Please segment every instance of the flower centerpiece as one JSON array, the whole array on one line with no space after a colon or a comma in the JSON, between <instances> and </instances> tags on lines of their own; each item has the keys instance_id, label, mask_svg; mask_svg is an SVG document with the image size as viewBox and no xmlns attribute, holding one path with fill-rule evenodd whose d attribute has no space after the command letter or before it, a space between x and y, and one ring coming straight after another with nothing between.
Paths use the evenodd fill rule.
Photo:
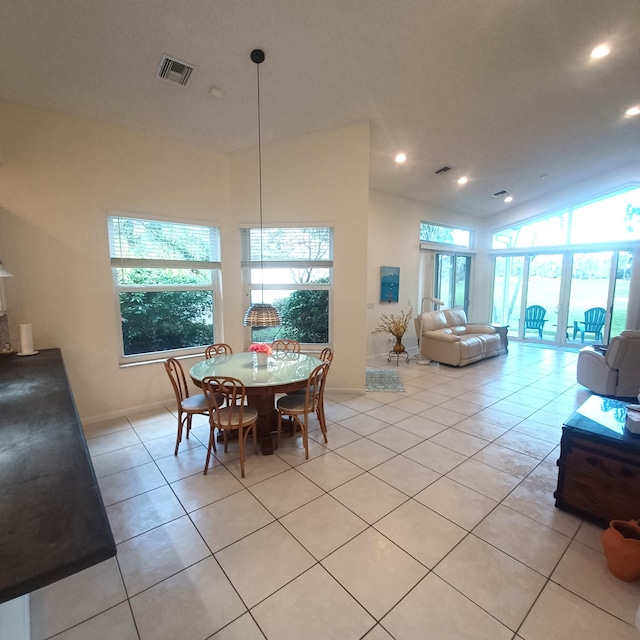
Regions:
<instances>
[{"instance_id":1,"label":"flower centerpiece","mask_svg":"<svg viewBox=\"0 0 640 640\"><path fill-rule=\"evenodd\" d=\"M395 337L396 342L392 350L397 353L404 353L405 349L402 343L402 338L407 330L409 322L412 316L412 308L410 308L407 314L402 310L399 315L389 314L390 315L383 314L378 325L372 333L388 333Z\"/></svg>"},{"instance_id":2,"label":"flower centerpiece","mask_svg":"<svg viewBox=\"0 0 640 640\"><path fill-rule=\"evenodd\" d=\"M267 360L268 356L272 355L272 350L269 344L263 343L254 343L249 347L249 351L255 353L258 366L263 366L267 364Z\"/></svg>"}]
</instances>

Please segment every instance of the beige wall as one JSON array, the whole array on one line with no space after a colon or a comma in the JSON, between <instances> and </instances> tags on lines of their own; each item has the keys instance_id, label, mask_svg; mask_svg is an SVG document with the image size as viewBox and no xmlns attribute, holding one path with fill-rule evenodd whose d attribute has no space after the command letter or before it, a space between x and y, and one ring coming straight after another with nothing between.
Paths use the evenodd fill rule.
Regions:
<instances>
[{"instance_id":1,"label":"beige wall","mask_svg":"<svg viewBox=\"0 0 640 640\"><path fill-rule=\"evenodd\" d=\"M117 310L108 258L106 216L109 209L220 224L222 239L224 314L224 339L239 349L249 345L249 331L241 325L247 303L240 281L240 226L259 223L256 149L230 156L212 153L127 129L20 105L0 103L3 128L0 195L0 257L15 277L6 281L12 341L17 348L20 322L32 323L36 349L61 347L81 417L88 421L159 405L171 398L162 364L122 368L118 364ZM478 252L473 264L470 318L476 321L488 320L491 304L491 261L488 254L491 232L505 224L559 208L563 204L621 186L637 178L637 166L626 167L543 200L510 209L508 213L483 220L435 208L411 200L368 190L369 126L363 123L263 146L263 189L265 226L301 222L335 226L333 318L332 335L336 354L329 387L363 391L366 357L390 350L386 335L372 333L382 313L398 313L400 309L418 311L423 292L419 245L419 224L421 220L475 229ZM396 306L379 303L379 266L400 266L400 301ZM405 343L408 349L416 347L415 331L410 326Z\"/></svg>"},{"instance_id":2,"label":"beige wall","mask_svg":"<svg viewBox=\"0 0 640 640\"><path fill-rule=\"evenodd\" d=\"M0 229L0 255L14 276L7 284L12 341L17 347L20 322L32 323L35 349L61 347L81 419L88 421L159 405L172 397L162 364L121 368L118 364L118 317L108 253L106 218L109 209L221 224L224 269L224 338L241 349L245 330L240 327L244 310L239 279L239 224L257 222L256 205L231 200L244 192L240 185L252 183L254 176L246 162L134 131L68 115L7 103L0 103L3 127ZM275 148L283 164L269 189L282 193L275 201L281 221L303 219L299 212L312 215L315 221L334 221L336 228L335 346L338 353L330 383L351 388L363 388L366 339L361 329L365 321L365 298L368 170L368 125L358 125L282 143ZM269 169L264 179L266 184L273 169Z\"/></svg>"},{"instance_id":3,"label":"beige wall","mask_svg":"<svg viewBox=\"0 0 640 640\"><path fill-rule=\"evenodd\" d=\"M398 316L401 311L408 312L412 307L414 317L419 311L425 287L432 294L433 270L428 264L424 268L421 263L419 234L421 220L447 225L473 229L479 221L466 216L404 198L371 190L369 196L370 214L368 239L369 245L369 255L367 279L367 331L368 341L367 352L369 356L387 353L392 345L386 333L372 333L379 321L382 314ZM400 267L400 283L399 302L395 304L380 303L380 266ZM403 339L404 346L411 353L417 353L417 338L411 322L407 333ZM471 283L478 277L474 266ZM424 275L424 284L421 277L421 270Z\"/></svg>"},{"instance_id":4,"label":"beige wall","mask_svg":"<svg viewBox=\"0 0 640 640\"><path fill-rule=\"evenodd\" d=\"M265 227L304 222L313 225L329 225L334 227L334 277L332 317L332 344L335 352L328 387L364 391L365 383L366 336L363 330L366 319L366 302L368 201L369 123L362 123L267 145L263 149L263 220ZM258 175L256 151L244 152L232 157L232 182L233 232L239 238L239 224L256 225L259 221ZM234 320L231 326L227 323L225 329L235 343L249 344L249 330ZM240 307L232 311L232 318L241 318L249 304L248 298L242 298ZM231 262L232 268L240 268L239 253ZM239 252L239 240L231 244ZM240 277L239 272L230 276L235 280Z\"/></svg>"}]
</instances>

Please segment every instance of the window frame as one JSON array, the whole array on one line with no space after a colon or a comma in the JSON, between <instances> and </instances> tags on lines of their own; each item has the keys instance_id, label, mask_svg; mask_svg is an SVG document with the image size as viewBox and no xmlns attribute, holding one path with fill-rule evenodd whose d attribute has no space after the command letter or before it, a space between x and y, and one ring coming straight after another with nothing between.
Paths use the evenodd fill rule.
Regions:
<instances>
[{"instance_id":1,"label":"window frame","mask_svg":"<svg viewBox=\"0 0 640 640\"><path fill-rule=\"evenodd\" d=\"M212 313L213 330L210 342L223 341L222 292L222 275L220 225L198 220L111 210L107 212L108 251L113 284L113 297L119 348L119 364L123 366L157 362L162 361L169 357L185 357L202 354L207 345L125 355L121 315L120 294L132 292L168 292L211 291L213 308ZM217 236L217 246L214 251L219 260L179 260L130 258L112 255L116 238L112 238L112 219L120 219L150 221L174 225L205 227L209 230L211 242L215 242ZM179 269L197 268L201 271L210 271L210 283L202 284L155 285L119 285L117 271L122 268Z\"/></svg>"},{"instance_id":2,"label":"window frame","mask_svg":"<svg viewBox=\"0 0 640 640\"><path fill-rule=\"evenodd\" d=\"M456 226L443 224L422 220L419 222L419 240L421 247L436 247L441 250L447 250L451 251L468 252L473 249L474 237L474 230ZM422 226L434 227L439 229L463 232L468 233L468 244L458 244L454 242L450 242L435 240L426 240L422 238Z\"/></svg>"},{"instance_id":3,"label":"window frame","mask_svg":"<svg viewBox=\"0 0 640 640\"><path fill-rule=\"evenodd\" d=\"M640 190L640 183L633 182L602 194L578 201L542 214L520 221L515 224L497 229L492 232L491 255L510 255L530 253L556 253L563 250L578 252L587 251L594 247L596 251L606 247L611 247L615 250L640 245L640 239L624 238L617 240L606 239L601 242L591 241L593 242L572 243L571 239L574 220L574 213L590 205L620 196L628 192ZM496 246L496 237L505 232L514 232L564 215L566 218L565 243L555 244L511 246Z\"/></svg>"},{"instance_id":4,"label":"window frame","mask_svg":"<svg viewBox=\"0 0 640 640\"><path fill-rule=\"evenodd\" d=\"M270 261L263 251L262 259L251 259L251 230L261 230L260 226L254 225L244 225L240 226L241 236L241 260L242 286L247 309L252 302L252 291L328 291L328 329L327 342L319 343L301 343L301 350L306 351L315 351L331 345L333 329L333 312L334 262L333 258L334 244L334 225L320 224L274 224L262 226L262 230L287 229L303 230L308 229L325 229L329 231L330 238L329 259L301 259L287 260L275 259ZM329 283L251 283L251 277L252 270L261 270L265 272L270 269L304 269L313 268L327 269L329 273ZM247 327L247 347L252 341L252 327Z\"/></svg>"}]
</instances>

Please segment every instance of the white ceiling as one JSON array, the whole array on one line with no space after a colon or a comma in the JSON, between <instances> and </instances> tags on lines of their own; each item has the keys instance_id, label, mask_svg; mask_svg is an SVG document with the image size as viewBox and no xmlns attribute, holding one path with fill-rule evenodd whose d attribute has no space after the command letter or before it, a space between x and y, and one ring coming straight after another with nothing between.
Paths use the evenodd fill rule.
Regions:
<instances>
[{"instance_id":1,"label":"white ceiling","mask_svg":"<svg viewBox=\"0 0 640 640\"><path fill-rule=\"evenodd\" d=\"M371 122L371 188L478 216L504 211L509 206L491 194L506 188L514 197L513 206L640 159L640 117L626 118L623 111L640 101L640 0L184 0L0 0L0 99L27 103L113 122L227 153L256 146L256 71L248 55L254 47L265 49L267 60L260 66L263 140L268 141L367 120ZM197 67L187 88L155 78L163 53ZM612 54L596 63L588 57L592 48L603 41L610 45ZM405 166L394 165L393 156L402 149L410 156ZM443 164L455 168L444 176L433 175ZM212 85L223 90L220 99L208 94ZM462 188L455 181L465 173L470 182Z\"/></svg>"}]
</instances>

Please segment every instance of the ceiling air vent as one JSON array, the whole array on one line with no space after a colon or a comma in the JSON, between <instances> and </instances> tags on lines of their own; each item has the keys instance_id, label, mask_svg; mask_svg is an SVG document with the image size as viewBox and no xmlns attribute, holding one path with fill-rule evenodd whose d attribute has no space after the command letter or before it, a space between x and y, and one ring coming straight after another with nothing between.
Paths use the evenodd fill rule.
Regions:
<instances>
[{"instance_id":1,"label":"ceiling air vent","mask_svg":"<svg viewBox=\"0 0 640 640\"><path fill-rule=\"evenodd\" d=\"M194 67L165 55L160 64L157 75L160 78L179 85L185 86L187 83L194 69Z\"/></svg>"},{"instance_id":2,"label":"ceiling air vent","mask_svg":"<svg viewBox=\"0 0 640 640\"><path fill-rule=\"evenodd\" d=\"M493 194L493 197L497 197L506 196L509 192L506 190L502 190Z\"/></svg>"},{"instance_id":3,"label":"ceiling air vent","mask_svg":"<svg viewBox=\"0 0 640 640\"><path fill-rule=\"evenodd\" d=\"M451 168L453 167L446 166L446 165L441 168L435 171L435 173L436 175L443 174L453 169Z\"/></svg>"}]
</instances>

